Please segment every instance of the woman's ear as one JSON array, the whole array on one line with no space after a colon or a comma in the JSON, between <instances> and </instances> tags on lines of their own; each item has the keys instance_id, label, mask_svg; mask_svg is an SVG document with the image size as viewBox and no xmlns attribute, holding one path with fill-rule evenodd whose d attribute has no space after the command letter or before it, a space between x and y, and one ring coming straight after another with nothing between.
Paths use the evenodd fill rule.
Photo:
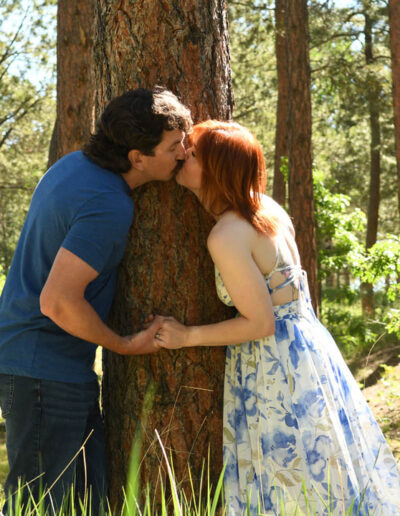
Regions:
<instances>
[{"instance_id":1,"label":"woman's ear","mask_svg":"<svg viewBox=\"0 0 400 516\"><path fill-rule=\"evenodd\" d=\"M132 168L139 170L143 170L143 155L140 151L136 149L133 149L128 152L128 158L131 164Z\"/></svg>"}]
</instances>

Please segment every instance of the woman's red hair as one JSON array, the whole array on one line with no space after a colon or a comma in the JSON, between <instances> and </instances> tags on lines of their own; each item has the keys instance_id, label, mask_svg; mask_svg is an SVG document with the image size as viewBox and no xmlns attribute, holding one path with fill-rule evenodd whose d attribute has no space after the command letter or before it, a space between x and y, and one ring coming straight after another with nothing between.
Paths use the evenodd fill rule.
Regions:
<instances>
[{"instance_id":1,"label":"woman's red hair","mask_svg":"<svg viewBox=\"0 0 400 516\"><path fill-rule=\"evenodd\" d=\"M200 163L203 171L202 177L201 200L213 215L219 215L228 210L232 210L245 219L260 233L269 234L275 234L278 227L277 218L262 211L262 195L265 191L267 178L264 157L260 144L251 132L239 124L232 122L223 122L215 120L208 120L194 126L190 139L195 146L196 156Z\"/></svg>"}]
</instances>

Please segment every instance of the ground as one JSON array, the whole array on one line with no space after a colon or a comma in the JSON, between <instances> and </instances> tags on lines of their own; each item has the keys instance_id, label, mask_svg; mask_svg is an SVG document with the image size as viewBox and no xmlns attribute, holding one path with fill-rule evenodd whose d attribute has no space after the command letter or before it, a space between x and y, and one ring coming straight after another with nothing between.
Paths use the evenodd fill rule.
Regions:
<instances>
[{"instance_id":1,"label":"ground","mask_svg":"<svg viewBox=\"0 0 400 516\"><path fill-rule=\"evenodd\" d=\"M400 346L392 348L378 351L377 353L371 353L368 357L364 358L359 363L355 375L361 386L366 385L363 389L364 394L374 415L387 439L398 462L400 461ZM351 365L354 371L355 364Z\"/></svg>"}]
</instances>

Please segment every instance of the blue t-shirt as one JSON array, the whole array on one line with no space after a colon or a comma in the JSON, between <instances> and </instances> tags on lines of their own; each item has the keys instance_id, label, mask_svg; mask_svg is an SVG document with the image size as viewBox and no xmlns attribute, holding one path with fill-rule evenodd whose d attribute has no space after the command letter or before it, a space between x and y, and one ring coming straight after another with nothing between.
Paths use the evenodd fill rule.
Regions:
<instances>
[{"instance_id":1,"label":"blue t-shirt","mask_svg":"<svg viewBox=\"0 0 400 516\"><path fill-rule=\"evenodd\" d=\"M123 177L96 165L79 151L69 154L53 165L43 177L35 190L0 300L0 372L44 379L81 383L92 380L95 376L93 369L96 345L70 335L41 313L39 299L58 250L62 247L75 254L100 273L86 288L85 297L104 322L107 318L115 290L117 268L125 250L127 234L133 218L133 204L129 195L130 189Z\"/></svg>"}]
</instances>

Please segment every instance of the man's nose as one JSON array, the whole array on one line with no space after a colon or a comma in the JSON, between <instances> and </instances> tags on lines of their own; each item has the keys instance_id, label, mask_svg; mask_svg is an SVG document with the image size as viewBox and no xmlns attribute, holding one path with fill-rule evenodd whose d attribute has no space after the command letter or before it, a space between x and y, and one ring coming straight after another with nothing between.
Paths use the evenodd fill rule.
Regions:
<instances>
[{"instance_id":1,"label":"man's nose","mask_svg":"<svg viewBox=\"0 0 400 516\"><path fill-rule=\"evenodd\" d=\"M185 160L186 156L186 152L183 143L180 143L179 147L178 148L177 159L180 160Z\"/></svg>"}]
</instances>

